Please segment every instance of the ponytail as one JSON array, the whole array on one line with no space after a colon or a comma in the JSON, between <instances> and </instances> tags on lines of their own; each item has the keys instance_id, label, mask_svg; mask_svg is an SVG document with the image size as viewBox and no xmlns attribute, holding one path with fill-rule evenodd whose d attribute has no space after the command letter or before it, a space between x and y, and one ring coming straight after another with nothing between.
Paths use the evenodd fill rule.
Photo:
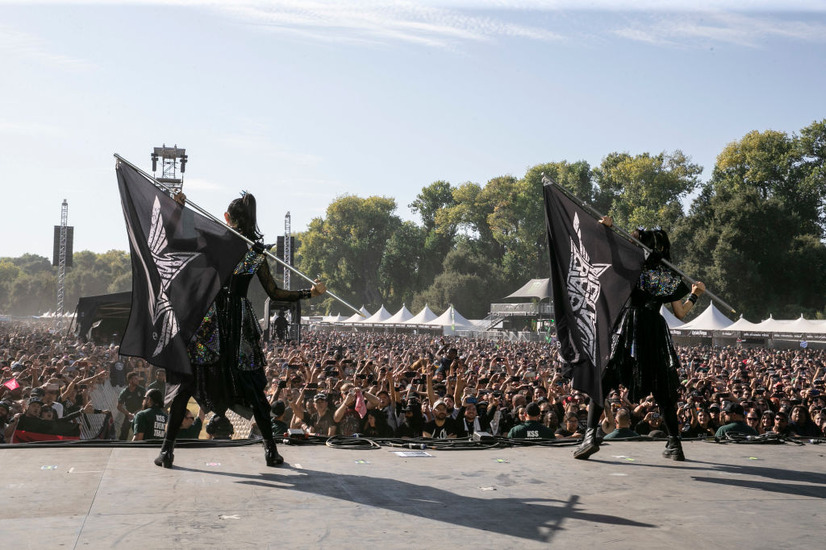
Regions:
<instances>
[{"instance_id":1,"label":"ponytail","mask_svg":"<svg viewBox=\"0 0 826 550\"><path fill-rule=\"evenodd\" d=\"M256 201L253 195L247 192L242 192L241 198L235 199L231 202L227 210L230 219L240 233L254 242L260 240L263 236L257 225L256 206Z\"/></svg>"}]
</instances>

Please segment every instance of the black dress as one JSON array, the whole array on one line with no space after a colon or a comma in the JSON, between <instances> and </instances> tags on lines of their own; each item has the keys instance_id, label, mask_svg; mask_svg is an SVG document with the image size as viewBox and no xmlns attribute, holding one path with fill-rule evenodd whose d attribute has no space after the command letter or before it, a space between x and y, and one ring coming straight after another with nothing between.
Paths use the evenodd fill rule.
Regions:
<instances>
[{"instance_id":1,"label":"black dress","mask_svg":"<svg viewBox=\"0 0 826 550\"><path fill-rule=\"evenodd\" d=\"M238 264L225 287L221 289L191 341L188 349L192 370L192 376L183 376L172 372L168 373L166 403L194 397L200 406L223 416L227 409L232 409L249 419L251 410L265 438L270 437L269 405L265 393L267 382L265 371L266 360L261 347L261 330L251 303L247 298L247 291L254 276L258 275L265 290L271 298L281 300L299 300L305 291L285 291L276 287L265 261L266 256L250 250Z\"/></svg>"},{"instance_id":2,"label":"black dress","mask_svg":"<svg viewBox=\"0 0 826 550\"><path fill-rule=\"evenodd\" d=\"M662 304L679 300L690 291L677 274L661 264L644 269L636 286L616 323L613 333L610 358L603 376L603 389L616 388L621 384L629 389L629 400L636 401L652 393L661 407L670 407L676 403L678 384L679 359L674 349L668 325L659 312Z\"/></svg>"}]
</instances>

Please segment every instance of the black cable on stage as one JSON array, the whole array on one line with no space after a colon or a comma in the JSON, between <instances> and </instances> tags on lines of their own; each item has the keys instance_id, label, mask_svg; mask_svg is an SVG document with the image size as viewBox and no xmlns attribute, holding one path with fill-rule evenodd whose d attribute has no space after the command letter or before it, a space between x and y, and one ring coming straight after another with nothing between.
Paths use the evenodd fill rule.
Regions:
<instances>
[{"instance_id":1,"label":"black cable on stage","mask_svg":"<svg viewBox=\"0 0 826 550\"><path fill-rule=\"evenodd\" d=\"M792 437L771 433L771 432L759 435L749 435L745 434L729 432L725 434L725 438L715 438L708 440L724 444L728 443L747 444L777 444L793 443L799 446L805 446L804 442Z\"/></svg>"}]
</instances>

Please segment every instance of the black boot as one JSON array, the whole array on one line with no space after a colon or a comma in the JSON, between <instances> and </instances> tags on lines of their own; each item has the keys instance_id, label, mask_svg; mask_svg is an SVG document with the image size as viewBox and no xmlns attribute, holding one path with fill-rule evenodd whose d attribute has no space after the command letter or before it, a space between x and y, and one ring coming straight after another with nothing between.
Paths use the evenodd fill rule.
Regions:
<instances>
[{"instance_id":1,"label":"black boot","mask_svg":"<svg viewBox=\"0 0 826 550\"><path fill-rule=\"evenodd\" d=\"M685 456L682 447L680 438L675 436L669 436L667 440L666 447L662 454L665 458L669 458L676 461L685 461Z\"/></svg>"},{"instance_id":2,"label":"black boot","mask_svg":"<svg viewBox=\"0 0 826 550\"><path fill-rule=\"evenodd\" d=\"M284 461L283 457L278 453L275 441L272 439L264 439L265 453L265 457L267 466L271 467L281 465Z\"/></svg>"},{"instance_id":3,"label":"black boot","mask_svg":"<svg viewBox=\"0 0 826 550\"><path fill-rule=\"evenodd\" d=\"M592 455L599 451L599 445L596 434L597 433L596 428L587 428L583 440L581 444L574 453L574 458L577 459L586 460Z\"/></svg>"},{"instance_id":4,"label":"black boot","mask_svg":"<svg viewBox=\"0 0 826 550\"><path fill-rule=\"evenodd\" d=\"M174 457L173 453L174 445L174 440L164 439L162 444L161 451L157 458L154 461L155 465L165 468L172 468Z\"/></svg>"}]
</instances>

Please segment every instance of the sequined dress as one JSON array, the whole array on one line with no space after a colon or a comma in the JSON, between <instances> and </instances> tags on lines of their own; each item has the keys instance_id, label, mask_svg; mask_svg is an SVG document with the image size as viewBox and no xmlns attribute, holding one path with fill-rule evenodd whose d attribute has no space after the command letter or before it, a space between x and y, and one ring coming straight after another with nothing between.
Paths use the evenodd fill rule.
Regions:
<instances>
[{"instance_id":1,"label":"sequined dress","mask_svg":"<svg viewBox=\"0 0 826 550\"><path fill-rule=\"evenodd\" d=\"M266 361L261 348L261 330L251 303L246 296L250 283L266 257L250 250L236 267L228 283L219 293L192 339L188 348L193 374L190 390L198 403L205 408L222 414L225 410L239 405L253 410L267 384L264 368Z\"/></svg>"},{"instance_id":2,"label":"sequined dress","mask_svg":"<svg viewBox=\"0 0 826 550\"><path fill-rule=\"evenodd\" d=\"M690 291L677 274L661 264L643 271L637 284L617 321L613 332L610 358L603 376L602 386L604 392L621 384L629 389L629 398L633 402L653 393L660 406L667 407L675 403L677 395L679 360L675 351L667 323L659 312L662 304L677 301Z\"/></svg>"}]
</instances>

